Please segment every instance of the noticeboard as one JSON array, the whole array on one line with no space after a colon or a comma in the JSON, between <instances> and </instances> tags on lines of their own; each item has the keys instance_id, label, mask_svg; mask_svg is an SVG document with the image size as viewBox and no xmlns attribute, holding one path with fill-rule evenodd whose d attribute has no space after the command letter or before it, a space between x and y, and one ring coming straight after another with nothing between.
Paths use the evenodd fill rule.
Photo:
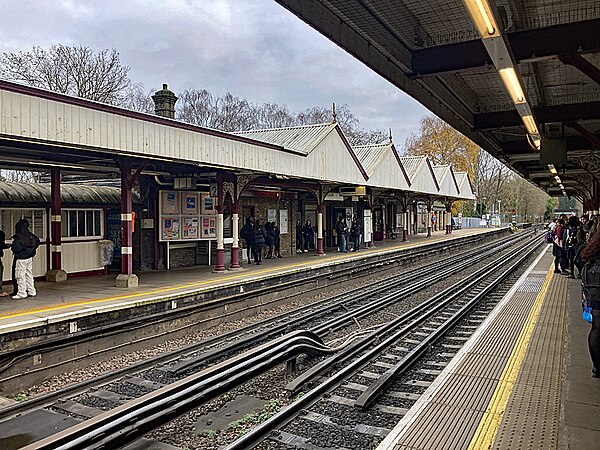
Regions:
<instances>
[{"instance_id":1,"label":"noticeboard","mask_svg":"<svg viewBox=\"0 0 600 450\"><path fill-rule=\"evenodd\" d=\"M216 238L216 200L207 193L203 193L192 191L160 191L159 199L160 231L159 237L161 241L187 241Z\"/></svg>"}]
</instances>

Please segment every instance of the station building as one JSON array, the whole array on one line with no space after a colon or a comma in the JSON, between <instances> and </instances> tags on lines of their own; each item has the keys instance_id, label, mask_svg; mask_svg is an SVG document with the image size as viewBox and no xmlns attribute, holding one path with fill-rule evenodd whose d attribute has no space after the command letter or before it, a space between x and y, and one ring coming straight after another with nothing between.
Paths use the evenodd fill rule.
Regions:
<instances>
[{"instance_id":1,"label":"station building","mask_svg":"<svg viewBox=\"0 0 600 450\"><path fill-rule=\"evenodd\" d=\"M6 168L50 172L49 184L29 185L5 182L1 187L2 227L10 237L16 219L26 217L44 244L35 259L35 274L57 282L76 275L106 273L107 267L100 264L100 251L108 239L116 247L111 269L119 270L117 286L136 286L135 270L165 270L196 265L213 265L215 272L240 269L244 245L238 231L250 215L263 223L275 222L280 226L282 255L296 252L296 223L314 226L314 254L320 255L339 246L334 224L341 215L349 223L355 215L362 222L364 246L397 236L405 240L417 232L432 233L432 228L451 233L449 210L453 201L475 199L467 174L455 172L450 166L433 166L428 157L401 157L391 140L377 145L351 146L335 119L325 124L228 133L174 121L176 96L165 86L153 96L157 115L145 114L0 80L0 155ZM111 180L120 187L94 186L93 181L68 183L68 176L74 174ZM4 280L11 279L10 264L5 264Z\"/></svg>"}]
</instances>

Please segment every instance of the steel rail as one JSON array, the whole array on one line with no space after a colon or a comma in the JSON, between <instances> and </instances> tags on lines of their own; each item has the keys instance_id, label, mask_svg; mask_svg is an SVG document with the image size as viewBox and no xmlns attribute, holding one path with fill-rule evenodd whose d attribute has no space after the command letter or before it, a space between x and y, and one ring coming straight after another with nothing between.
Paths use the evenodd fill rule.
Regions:
<instances>
[{"instance_id":1,"label":"steel rail","mask_svg":"<svg viewBox=\"0 0 600 450\"><path fill-rule=\"evenodd\" d=\"M222 450L246 450L254 447L264 440L272 431L293 419L304 409L319 399L332 388L338 385L349 376L353 374L386 348L403 335L411 331L413 327L409 325L390 336L371 349L365 356L355 360L332 375L326 380L306 393L300 398L281 410L276 414L245 434L234 442L227 446ZM496 286L507 276L532 254L542 244L533 241L521 251L517 252L513 257L524 252L517 262L511 265L509 269L502 271L503 277L496 277L493 282L494 286L490 289ZM434 315L437 309L428 313L429 316ZM446 330L450 326L446 320ZM388 380L392 379L391 375Z\"/></svg>"},{"instance_id":2,"label":"steel rail","mask_svg":"<svg viewBox=\"0 0 600 450\"><path fill-rule=\"evenodd\" d=\"M192 353L204 347L215 346L224 341L237 336L241 333L251 333L252 331L281 320L287 316L302 313L322 304L345 299L348 295L344 293L329 297L314 304L304 306L279 316L268 319L257 324L251 324L241 329L233 330L222 335L194 344L185 347L175 352L164 355L160 355L118 370L100 375L92 379L77 383L54 392L50 392L0 409L0 420L32 409L48 406L60 398L79 394L94 386L106 383L129 374L145 370L160 364L165 364L175 360L187 353ZM204 353L191 364L179 365L173 370L166 370L172 373L179 374L185 370L189 370L199 365L208 363L225 354L243 351L252 345L289 330L290 326L296 326L306 321L304 316L276 327L271 330L255 333L224 346L217 347ZM479 254L480 250L476 248L438 261L431 267L443 266L459 258L465 258L473 254ZM511 235L494 242L495 246L505 247L519 239ZM380 289L380 281L366 283L366 287L373 287L367 291L366 295L376 292ZM415 269L404 274L414 278L413 274L417 274L423 269ZM329 308L325 308L321 314L326 314L334 305ZM404 280L399 280L397 284L409 282Z\"/></svg>"},{"instance_id":3,"label":"steel rail","mask_svg":"<svg viewBox=\"0 0 600 450\"><path fill-rule=\"evenodd\" d=\"M87 449L116 448L144 435L158 426L191 410L209 399L226 392L233 387L298 354L315 354L330 353L337 350L325 346L318 336L308 331L300 330L278 338L179 381L154 391L70 428L24 447L24 450Z\"/></svg>"},{"instance_id":4,"label":"steel rail","mask_svg":"<svg viewBox=\"0 0 600 450\"><path fill-rule=\"evenodd\" d=\"M427 301L418 305L379 328L363 338L347 346L341 351L334 356L327 359L315 365L286 385L286 390L290 391L291 395L295 394L306 384L330 368L355 356L366 348L371 345L373 341L379 339L390 331L418 316L421 311L429 307L433 304L443 306L450 302L455 300L461 294L466 292L480 282L479 278L474 278L485 274L489 274L489 271L497 266L499 260L493 260L473 273L464 281L465 283L457 290L455 286L450 286L436 294ZM411 325L413 327L415 322L419 322L429 317L429 313L418 317ZM518 253L523 251L528 247L524 247L517 252Z\"/></svg>"},{"instance_id":5,"label":"steel rail","mask_svg":"<svg viewBox=\"0 0 600 450\"><path fill-rule=\"evenodd\" d=\"M403 274L401 279L396 280L387 285L387 289L404 285L418 279L419 282L405 286L402 290L382 297L362 308L350 311L317 326L309 329L313 332L322 336L351 322L355 318L359 318L380 310L409 295L415 290L425 285L439 281L471 265L474 261L466 260L445 269L449 261L454 261L455 257L449 257L436 263L429 268L431 270L444 269L424 279L422 277L422 268L416 269ZM277 326L263 333L245 337L237 341L204 354L199 357L180 362L174 368L166 370L174 374L181 374L194 368L211 361L214 356L241 351L256 343L260 339L267 339L286 330L315 319L315 314L309 318L303 317L287 322L283 325ZM476 255L481 258L497 252L515 243L514 237L491 249L483 251L476 249L459 256L465 258L471 255ZM371 282L368 288L360 292L364 297L381 291L381 281ZM342 300L349 296L344 293L332 298ZM329 310L317 312L321 316L329 312ZM517 240L524 239L521 235Z\"/></svg>"}]
</instances>

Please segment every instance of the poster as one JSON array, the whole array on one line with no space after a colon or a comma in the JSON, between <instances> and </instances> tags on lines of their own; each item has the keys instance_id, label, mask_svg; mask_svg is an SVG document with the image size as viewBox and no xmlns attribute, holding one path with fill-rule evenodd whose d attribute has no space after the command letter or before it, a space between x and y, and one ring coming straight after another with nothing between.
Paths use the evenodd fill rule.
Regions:
<instances>
[{"instance_id":1,"label":"poster","mask_svg":"<svg viewBox=\"0 0 600 450\"><path fill-rule=\"evenodd\" d=\"M280 215L279 221L280 227L280 234L287 234L288 232L288 213L287 209L284 209L279 211Z\"/></svg>"},{"instance_id":2,"label":"poster","mask_svg":"<svg viewBox=\"0 0 600 450\"><path fill-rule=\"evenodd\" d=\"M274 209L268 209L267 212L267 221L270 222L275 222L277 219L276 215L277 211Z\"/></svg>"},{"instance_id":3,"label":"poster","mask_svg":"<svg viewBox=\"0 0 600 450\"><path fill-rule=\"evenodd\" d=\"M202 220L202 238L207 238L216 237L216 217L203 217Z\"/></svg>"},{"instance_id":4,"label":"poster","mask_svg":"<svg viewBox=\"0 0 600 450\"><path fill-rule=\"evenodd\" d=\"M186 192L182 194L183 200L182 214L186 215L197 214L198 212L198 193L192 192Z\"/></svg>"},{"instance_id":5,"label":"poster","mask_svg":"<svg viewBox=\"0 0 600 450\"><path fill-rule=\"evenodd\" d=\"M163 220L162 232L162 236L163 240L176 240L180 238L179 218L171 217L164 217Z\"/></svg>"},{"instance_id":6,"label":"poster","mask_svg":"<svg viewBox=\"0 0 600 450\"><path fill-rule=\"evenodd\" d=\"M179 205L178 196L179 198L178 192L168 191L161 191L162 209L162 213L169 214L175 214L179 213Z\"/></svg>"},{"instance_id":7,"label":"poster","mask_svg":"<svg viewBox=\"0 0 600 450\"><path fill-rule=\"evenodd\" d=\"M202 213L205 214L214 214L215 212L215 205L214 198L213 198L206 194L202 194Z\"/></svg>"},{"instance_id":8,"label":"poster","mask_svg":"<svg viewBox=\"0 0 600 450\"><path fill-rule=\"evenodd\" d=\"M184 217L183 234L183 239L198 239L198 217Z\"/></svg>"}]
</instances>

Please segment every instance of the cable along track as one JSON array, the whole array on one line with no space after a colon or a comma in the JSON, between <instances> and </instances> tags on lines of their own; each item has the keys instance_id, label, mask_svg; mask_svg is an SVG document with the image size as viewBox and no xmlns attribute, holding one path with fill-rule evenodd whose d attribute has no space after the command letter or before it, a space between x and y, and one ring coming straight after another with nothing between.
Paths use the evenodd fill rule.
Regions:
<instances>
[{"instance_id":1,"label":"cable along track","mask_svg":"<svg viewBox=\"0 0 600 450\"><path fill-rule=\"evenodd\" d=\"M331 349L324 345L321 338L332 330L350 322L354 319L381 309L387 303L397 301L423 285L445 277L474 263L465 257L462 262L444 270L441 268L448 265L450 258L440 261L439 267L432 267L436 276L410 283L389 283L396 290L375 302L368 302L347 312L336 319L322 320L309 331L299 331L273 338L270 330L264 332L270 334L253 340L249 338L246 346L240 346L239 341L219 346L204 355L197 355L153 370L177 376L176 381L166 386L141 376L125 379L123 383L135 386L122 389L112 387L105 406L115 409L77 426L78 430L66 431L44 443L35 444L30 448L56 448L57 442L62 442L65 448L107 448L129 442L173 418L240 384L274 366L304 353L325 354L337 351L343 355L342 349ZM228 353L235 346L235 352L252 345L256 346L261 341L260 347L217 363L216 353ZM480 260L498 252L497 246L487 252L479 250L472 251ZM212 366L184 378L189 372L210 363ZM124 404L118 404L130 397L137 397L142 393L147 394ZM394 330L383 330L379 331L378 340ZM306 314L314 315L314 311L307 310ZM103 389L97 392L104 394L108 389ZM427 312L419 320L426 320ZM507 241L499 246L510 245ZM397 328L401 323L394 320ZM253 335L262 334L254 330ZM373 287L370 291L379 291Z\"/></svg>"}]
</instances>

